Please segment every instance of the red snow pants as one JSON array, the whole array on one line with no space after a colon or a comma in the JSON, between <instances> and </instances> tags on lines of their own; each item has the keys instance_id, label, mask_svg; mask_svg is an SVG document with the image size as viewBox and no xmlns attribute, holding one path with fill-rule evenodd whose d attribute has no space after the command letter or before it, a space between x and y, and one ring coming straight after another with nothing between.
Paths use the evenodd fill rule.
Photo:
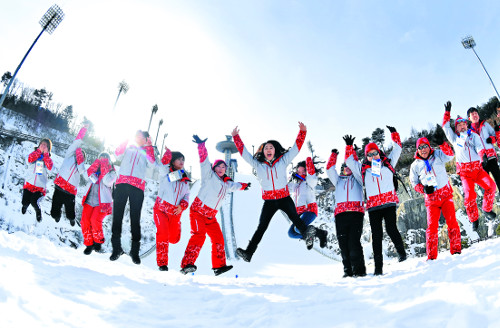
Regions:
<instances>
[{"instance_id":1,"label":"red snow pants","mask_svg":"<svg viewBox=\"0 0 500 328\"><path fill-rule=\"evenodd\" d=\"M168 258L169 244L175 244L179 242L181 235L181 224L180 220L181 216L177 215L168 214L157 209L154 209L154 219L157 230L156 235L156 245L157 265L160 266L168 265Z\"/></svg>"},{"instance_id":2,"label":"red snow pants","mask_svg":"<svg viewBox=\"0 0 500 328\"><path fill-rule=\"evenodd\" d=\"M109 214L101 211L101 206L92 207L88 204L83 205L82 217L80 222L85 246L90 246L96 243L102 244L105 240L103 233L102 224L103 219Z\"/></svg>"},{"instance_id":3,"label":"red snow pants","mask_svg":"<svg viewBox=\"0 0 500 328\"><path fill-rule=\"evenodd\" d=\"M428 226L426 232L426 249L428 257L427 260L433 260L437 258L438 252L438 232L440 213L442 212L448 227L448 235L450 243L450 253L453 254L461 252L461 234L457 219L456 221L455 209L452 196L442 198L440 199L430 200L427 196L425 202L427 209L427 222Z\"/></svg>"},{"instance_id":4,"label":"red snow pants","mask_svg":"<svg viewBox=\"0 0 500 328\"><path fill-rule=\"evenodd\" d=\"M476 202L477 195L475 191L475 184L477 184L484 189L484 196L482 209L486 212L490 212L492 210L495 196L496 188L494 180L490 177L488 173L482 169L476 169L471 172L461 172L460 175L465 196L464 199L464 205L470 222L474 222L478 220L479 212L478 214L477 200Z\"/></svg>"},{"instance_id":5,"label":"red snow pants","mask_svg":"<svg viewBox=\"0 0 500 328\"><path fill-rule=\"evenodd\" d=\"M224 246L224 238L219 224L215 218L209 218L197 212L190 210L191 233L192 235L187 246L181 265L182 269L188 265L194 265L201 249L205 241L207 233L210 238L212 243L212 268L214 269L222 267L226 265L226 256Z\"/></svg>"}]
</instances>

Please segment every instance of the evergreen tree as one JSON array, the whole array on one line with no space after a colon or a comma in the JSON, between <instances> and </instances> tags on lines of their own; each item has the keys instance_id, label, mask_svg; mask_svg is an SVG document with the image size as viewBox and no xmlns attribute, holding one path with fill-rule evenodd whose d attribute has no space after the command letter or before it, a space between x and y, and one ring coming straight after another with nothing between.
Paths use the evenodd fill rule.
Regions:
<instances>
[{"instance_id":1,"label":"evergreen tree","mask_svg":"<svg viewBox=\"0 0 500 328\"><path fill-rule=\"evenodd\" d=\"M382 149L384 144L385 138L385 132L384 130L380 128L376 128L372 133L372 135L371 140L375 143Z\"/></svg>"}]
</instances>

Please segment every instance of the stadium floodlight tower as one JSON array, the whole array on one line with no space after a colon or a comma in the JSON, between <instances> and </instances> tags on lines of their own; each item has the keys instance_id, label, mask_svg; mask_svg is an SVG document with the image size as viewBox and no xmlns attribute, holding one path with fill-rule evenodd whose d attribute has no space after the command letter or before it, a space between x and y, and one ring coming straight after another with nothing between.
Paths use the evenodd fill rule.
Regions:
<instances>
[{"instance_id":1,"label":"stadium floodlight tower","mask_svg":"<svg viewBox=\"0 0 500 328\"><path fill-rule=\"evenodd\" d=\"M50 7L41 19L39 23L42 27L42 30L36 38L26 53L18 66L15 71L8 84L4 90L2 97L0 99L0 107L2 107L4 101L12 84L15 79L17 74L24 62L30 52L38 40L45 31L51 35L64 18L64 14L60 7L55 4Z\"/></svg>"},{"instance_id":2,"label":"stadium floodlight tower","mask_svg":"<svg viewBox=\"0 0 500 328\"><path fill-rule=\"evenodd\" d=\"M489 79L497 95L499 102L500 100L500 96L496 88L492 79L489 74L480 58L476 52L474 48L476 45L475 41L472 36L467 36L462 39L462 45L463 45L465 49L472 49L474 53L479 61L482 67Z\"/></svg>"},{"instance_id":3,"label":"stadium floodlight tower","mask_svg":"<svg viewBox=\"0 0 500 328\"><path fill-rule=\"evenodd\" d=\"M220 212L221 214L221 222L222 230L225 242L225 248L227 259L238 258L236 253L237 245L234 231L233 216L233 206L234 194L230 192L229 198L225 202ZM217 143L216 148L219 152L224 153L225 157L224 159L228 166L227 169L227 175L234 179L234 175L237 170L237 166L236 161L231 160L231 155L238 151L236 146L232 140L232 135L226 135L226 140Z\"/></svg>"}]
</instances>

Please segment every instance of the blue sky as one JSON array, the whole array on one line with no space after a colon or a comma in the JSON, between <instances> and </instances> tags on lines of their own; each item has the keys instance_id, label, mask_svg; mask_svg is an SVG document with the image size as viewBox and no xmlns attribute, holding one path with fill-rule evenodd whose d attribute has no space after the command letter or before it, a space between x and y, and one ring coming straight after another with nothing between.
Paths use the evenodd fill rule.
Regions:
<instances>
[{"instance_id":1,"label":"blue sky","mask_svg":"<svg viewBox=\"0 0 500 328\"><path fill-rule=\"evenodd\" d=\"M147 128L150 108L157 102L160 111L153 121L155 129L160 118L166 120L159 134L168 133L167 144L173 149L184 151L189 165L197 166L197 155L190 136L194 133L207 137L211 158L223 157L215 152L215 144L238 123L243 139L250 148L270 138L279 139L284 145L291 146L298 130L297 121L303 121L309 128L309 137L319 154L327 158L332 147L343 149L342 135L349 133L360 139L371 134L375 128L393 124L405 139L413 128L422 129L441 121L444 102L449 99L455 105L452 115L465 114L467 108L487 102L494 92L472 51L463 49L460 41L463 36L473 35L477 43L476 49L495 81L500 85L499 30L500 3L496 1L288 1L87 1L67 0L59 3L67 15L53 35L44 34L17 77L34 88L44 87L53 92L55 100L72 105L81 116L86 115L98 125L99 131L115 144L139 128ZM0 64L0 72L13 71L40 29L37 21L53 3L48 1L3 1ZM121 97L116 112L111 111L117 92L117 85L123 78L130 84L130 92ZM302 151L298 159L305 157L308 151Z\"/></svg>"}]
</instances>

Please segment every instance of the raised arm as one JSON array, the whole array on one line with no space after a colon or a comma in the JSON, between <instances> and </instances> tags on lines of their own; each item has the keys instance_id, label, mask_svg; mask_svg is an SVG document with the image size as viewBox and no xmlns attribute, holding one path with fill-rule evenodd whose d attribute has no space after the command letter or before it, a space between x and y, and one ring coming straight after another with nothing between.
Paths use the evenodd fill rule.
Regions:
<instances>
[{"instance_id":1,"label":"raised arm","mask_svg":"<svg viewBox=\"0 0 500 328\"><path fill-rule=\"evenodd\" d=\"M307 132L307 127L302 122L298 122L299 124L299 129L300 129L295 142L291 149L286 153L283 155L282 160L286 163L284 164L289 165L296 156L297 156L301 149L305 141L306 136Z\"/></svg>"},{"instance_id":2,"label":"raised arm","mask_svg":"<svg viewBox=\"0 0 500 328\"><path fill-rule=\"evenodd\" d=\"M352 135L345 135L343 138L346 144L345 155L345 160L346 164L352 172L354 178L363 186L363 182L361 172L361 165L359 162L356 152L354 148L354 143L355 137L352 137Z\"/></svg>"},{"instance_id":3,"label":"raised arm","mask_svg":"<svg viewBox=\"0 0 500 328\"><path fill-rule=\"evenodd\" d=\"M79 151L81 155L81 151L80 147L83 141L83 139L86 134L88 127L88 125L84 125L80 130L75 139L72 143L68 148L65 155L66 158L70 157L75 155L78 150L80 150ZM77 159L78 161L78 156Z\"/></svg>"},{"instance_id":4,"label":"raised arm","mask_svg":"<svg viewBox=\"0 0 500 328\"><path fill-rule=\"evenodd\" d=\"M115 182L117 178L117 174L116 173L112 168L112 167L107 158L102 158L100 164L101 162L101 171L99 179L108 187L112 187Z\"/></svg>"},{"instance_id":5,"label":"raised arm","mask_svg":"<svg viewBox=\"0 0 500 328\"><path fill-rule=\"evenodd\" d=\"M235 127L232 132L231 134L233 138L233 140L238 150L243 159L253 167L256 168L259 163L248 151L244 145L244 144L239 134L239 128Z\"/></svg>"},{"instance_id":6,"label":"raised arm","mask_svg":"<svg viewBox=\"0 0 500 328\"><path fill-rule=\"evenodd\" d=\"M311 157L307 157L306 162L306 172L307 170L306 182L309 187L313 189L317 186L318 182L318 176L317 176L313 161Z\"/></svg>"},{"instance_id":7,"label":"raised arm","mask_svg":"<svg viewBox=\"0 0 500 328\"><path fill-rule=\"evenodd\" d=\"M451 115L451 106L452 106L450 101L449 101L444 105L445 107L445 111L443 119L443 123L442 126L448 140L452 143L454 143L457 137L457 136L451 127L450 123Z\"/></svg>"},{"instance_id":8,"label":"raised arm","mask_svg":"<svg viewBox=\"0 0 500 328\"><path fill-rule=\"evenodd\" d=\"M454 152L452 147L444 140L444 136L442 132L438 128L435 135L435 139L440 148L440 149L435 150L434 155L435 157L440 159L443 162L447 162L451 161L454 157Z\"/></svg>"},{"instance_id":9,"label":"raised arm","mask_svg":"<svg viewBox=\"0 0 500 328\"><path fill-rule=\"evenodd\" d=\"M391 137L393 146L393 148L391 152L388 156L392 166L395 167L397 163L402 152L402 146L399 133L397 132L395 128L391 126L387 126L387 127L391 133Z\"/></svg>"},{"instance_id":10,"label":"raised arm","mask_svg":"<svg viewBox=\"0 0 500 328\"><path fill-rule=\"evenodd\" d=\"M199 156L200 159L201 175L202 180L210 178L213 173L211 166L211 164L208 158L208 153L206 148L205 143L207 139L202 140L197 136L199 135L193 135L193 142L197 143Z\"/></svg>"},{"instance_id":11,"label":"raised arm","mask_svg":"<svg viewBox=\"0 0 500 328\"><path fill-rule=\"evenodd\" d=\"M338 181L339 176L336 170L336 166L337 158L339 153L337 149L333 149L332 151L329 159L326 166L326 172L328 177L334 186L336 186Z\"/></svg>"}]
</instances>

